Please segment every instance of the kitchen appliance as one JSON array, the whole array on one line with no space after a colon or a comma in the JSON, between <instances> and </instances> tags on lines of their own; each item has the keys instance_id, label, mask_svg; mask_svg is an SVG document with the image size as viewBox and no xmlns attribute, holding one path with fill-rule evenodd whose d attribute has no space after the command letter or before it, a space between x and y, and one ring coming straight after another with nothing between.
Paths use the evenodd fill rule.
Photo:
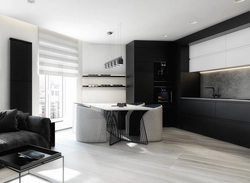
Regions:
<instances>
[{"instance_id":1,"label":"kitchen appliance","mask_svg":"<svg viewBox=\"0 0 250 183\"><path fill-rule=\"evenodd\" d=\"M172 81L174 76L174 72L173 65L172 63L169 63L165 61L155 61L154 64L154 81Z\"/></svg>"},{"instance_id":2,"label":"kitchen appliance","mask_svg":"<svg viewBox=\"0 0 250 183\"><path fill-rule=\"evenodd\" d=\"M157 103L164 105L172 105L173 103L173 88L168 86L163 86L163 83L161 83L161 86L157 85L159 86L154 86L154 102Z\"/></svg>"}]
</instances>

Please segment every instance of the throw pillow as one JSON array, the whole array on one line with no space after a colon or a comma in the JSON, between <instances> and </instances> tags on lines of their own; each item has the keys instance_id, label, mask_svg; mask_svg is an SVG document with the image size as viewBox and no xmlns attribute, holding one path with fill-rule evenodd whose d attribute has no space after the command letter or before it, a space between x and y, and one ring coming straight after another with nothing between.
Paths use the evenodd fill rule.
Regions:
<instances>
[{"instance_id":1,"label":"throw pillow","mask_svg":"<svg viewBox=\"0 0 250 183\"><path fill-rule=\"evenodd\" d=\"M24 113L21 111L17 111L17 115L16 118L18 122L18 129L23 130L27 130L28 129L26 120L29 115L29 113Z\"/></svg>"},{"instance_id":2,"label":"throw pillow","mask_svg":"<svg viewBox=\"0 0 250 183\"><path fill-rule=\"evenodd\" d=\"M0 121L4 118L7 112L8 111L4 111L0 112Z\"/></svg>"},{"instance_id":3,"label":"throw pillow","mask_svg":"<svg viewBox=\"0 0 250 183\"><path fill-rule=\"evenodd\" d=\"M0 133L5 132L18 131L19 129L17 128L18 124L17 119L16 121L17 110L15 109L11 109L13 110L9 110L1 112L0 119Z\"/></svg>"}]
</instances>

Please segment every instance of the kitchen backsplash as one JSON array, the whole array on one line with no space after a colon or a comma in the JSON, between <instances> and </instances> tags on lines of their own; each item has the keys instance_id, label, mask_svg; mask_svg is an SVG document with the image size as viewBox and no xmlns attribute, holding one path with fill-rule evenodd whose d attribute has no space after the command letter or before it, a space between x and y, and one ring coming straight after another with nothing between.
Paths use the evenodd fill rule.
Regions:
<instances>
[{"instance_id":1,"label":"kitchen backsplash","mask_svg":"<svg viewBox=\"0 0 250 183\"><path fill-rule=\"evenodd\" d=\"M210 86L215 88L215 92L217 95L218 91L218 87L219 89L220 97L223 98L229 98L246 99L250 99L250 68L244 68L246 69L242 69L223 71L209 73L205 73L201 74L200 79L200 87L201 97L212 97L212 93L213 93L212 89L205 89L205 87Z\"/></svg>"}]
</instances>

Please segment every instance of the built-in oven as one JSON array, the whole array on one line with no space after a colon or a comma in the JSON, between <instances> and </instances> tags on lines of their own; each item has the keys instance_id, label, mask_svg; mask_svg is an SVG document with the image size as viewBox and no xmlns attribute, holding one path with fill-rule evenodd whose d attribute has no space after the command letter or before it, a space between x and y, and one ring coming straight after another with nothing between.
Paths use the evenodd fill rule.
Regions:
<instances>
[{"instance_id":1,"label":"built-in oven","mask_svg":"<svg viewBox=\"0 0 250 183\"><path fill-rule=\"evenodd\" d=\"M164 105L172 105L173 103L173 88L171 87L161 85L163 86L161 86L157 85L159 86L154 86L154 102L157 103Z\"/></svg>"}]
</instances>

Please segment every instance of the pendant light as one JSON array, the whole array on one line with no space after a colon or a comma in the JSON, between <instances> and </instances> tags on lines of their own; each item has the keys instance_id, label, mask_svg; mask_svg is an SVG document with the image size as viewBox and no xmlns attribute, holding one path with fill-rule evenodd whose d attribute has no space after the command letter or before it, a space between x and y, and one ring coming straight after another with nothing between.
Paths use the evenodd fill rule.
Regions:
<instances>
[{"instance_id":1,"label":"pendant light","mask_svg":"<svg viewBox=\"0 0 250 183\"><path fill-rule=\"evenodd\" d=\"M107 70L108 69L118 66L119 66L123 64L123 60L122 56L121 56L118 57L113 59L105 63L104 66ZM118 40L119 50L118 48L119 55L121 55L121 24L119 24L118 27ZM111 45L110 40L113 40L111 39L112 37L114 32L113 31L109 31L108 33L107 31L107 35L109 39L108 38L109 42L109 52L111 52L111 48L110 50ZM112 57L113 57L111 53L109 53Z\"/></svg>"}]
</instances>

